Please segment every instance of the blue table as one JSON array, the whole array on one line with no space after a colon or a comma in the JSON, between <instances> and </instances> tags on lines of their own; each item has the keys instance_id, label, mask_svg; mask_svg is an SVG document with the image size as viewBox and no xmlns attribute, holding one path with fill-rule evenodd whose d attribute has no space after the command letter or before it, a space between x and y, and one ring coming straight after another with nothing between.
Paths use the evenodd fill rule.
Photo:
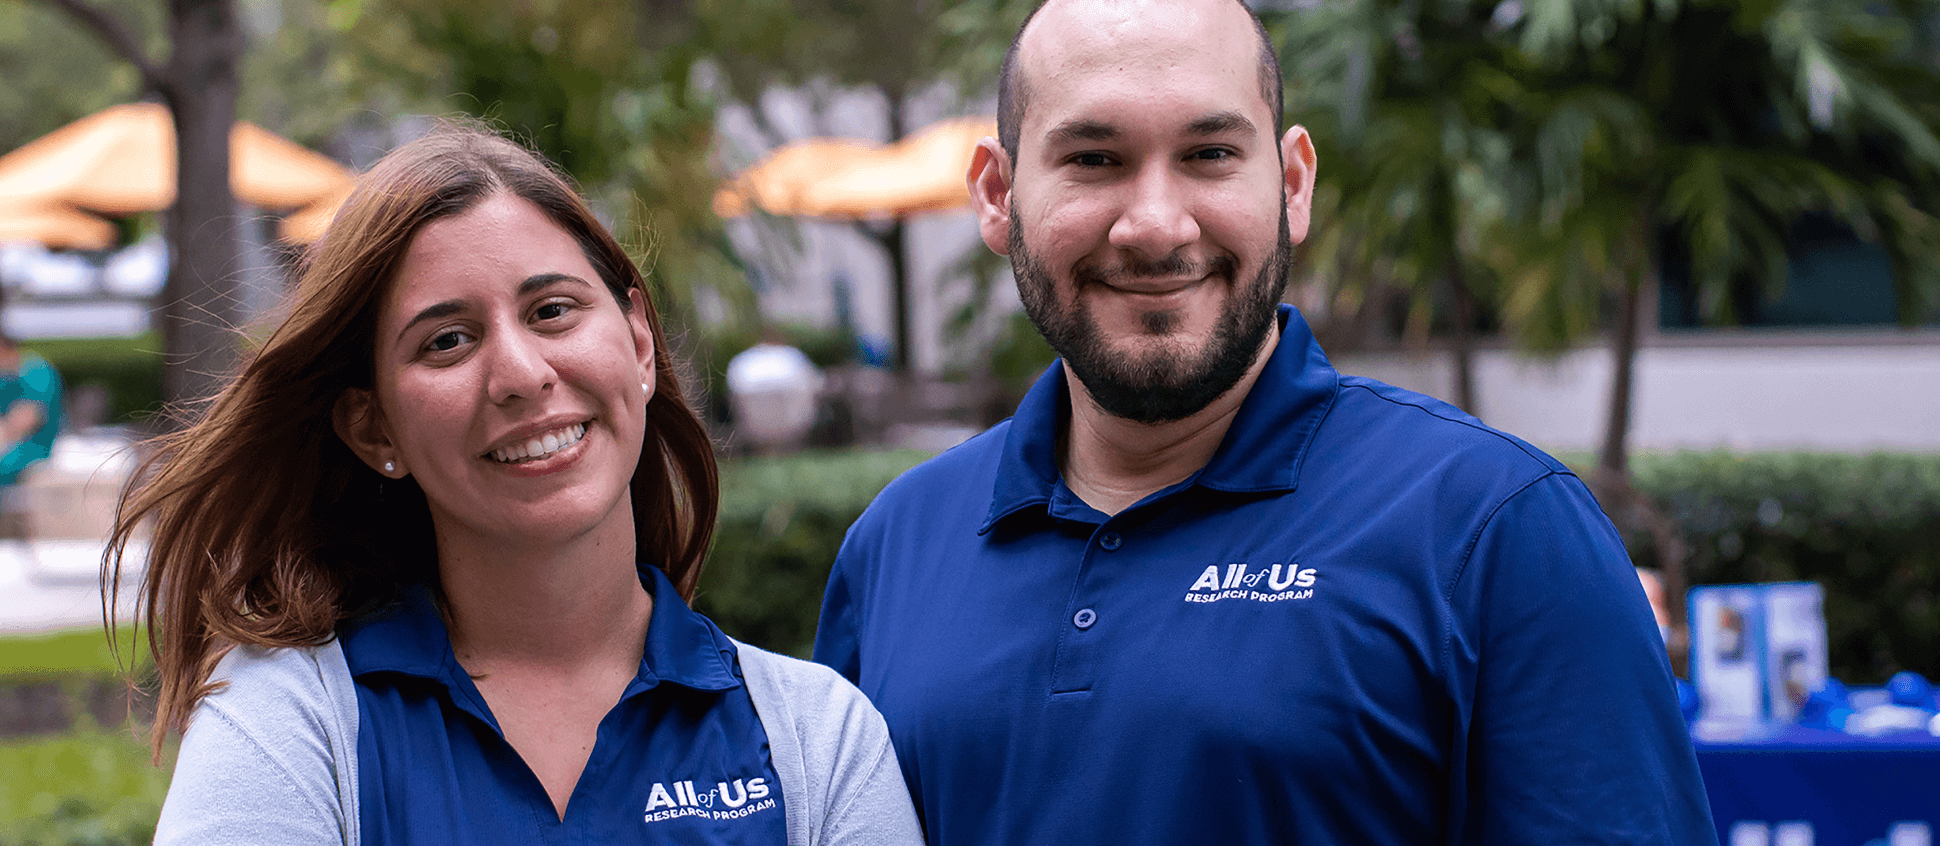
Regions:
<instances>
[{"instance_id":1,"label":"blue table","mask_svg":"<svg viewBox=\"0 0 1940 846\"><path fill-rule=\"evenodd\" d=\"M1733 831L1755 844L1760 827L1771 833L1770 846L1789 846L1779 827L1787 823L1804 823L1811 827L1813 846L1898 846L1899 842L1920 842L1940 846L1940 737L1912 733L1875 738L1783 725L1742 739L1693 741L1711 806L1723 846L1734 846ZM1927 840L1916 840L1909 824L1926 826ZM1898 842L1887 840L1896 826L1902 826ZM1792 825L1789 832L1795 837L1800 827Z\"/></svg>"}]
</instances>

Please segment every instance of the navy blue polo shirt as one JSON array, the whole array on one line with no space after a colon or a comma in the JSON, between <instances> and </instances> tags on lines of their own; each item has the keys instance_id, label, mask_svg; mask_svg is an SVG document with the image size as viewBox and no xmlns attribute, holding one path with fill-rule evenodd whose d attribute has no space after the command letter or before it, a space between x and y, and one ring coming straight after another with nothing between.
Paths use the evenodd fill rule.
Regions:
<instances>
[{"instance_id":1,"label":"navy blue polo shirt","mask_svg":"<svg viewBox=\"0 0 1940 846\"><path fill-rule=\"evenodd\" d=\"M1295 310L1282 307L1282 337L1215 455L1203 470L1111 517L1087 506L1059 478L1056 444L1070 413L1063 369L1054 365L1012 418L892 482L850 531L827 588L815 656L856 682L885 716L931 846L982 844L1268 843L1405 844L1716 843L1704 794L1655 623L1620 541L1579 479L1547 455L1434 399L1333 371Z\"/></svg>"},{"instance_id":2,"label":"navy blue polo shirt","mask_svg":"<svg viewBox=\"0 0 1940 846\"><path fill-rule=\"evenodd\" d=\"M340 634L359 702L358 762L361 842L369 846L463 841L474 844L582 844L632 842L775 844L785 841L783 800L770 759L768 739L742 681L735 645L706 618L690 610L658 568L642 566L640 579L655 601L639 672L597 728L595 745L561 820L538 778L505 740L486 702L453 654L447 630L424 585L408 587L401 601L380 614L348 623Z\"/></svg>"}]
</instances>

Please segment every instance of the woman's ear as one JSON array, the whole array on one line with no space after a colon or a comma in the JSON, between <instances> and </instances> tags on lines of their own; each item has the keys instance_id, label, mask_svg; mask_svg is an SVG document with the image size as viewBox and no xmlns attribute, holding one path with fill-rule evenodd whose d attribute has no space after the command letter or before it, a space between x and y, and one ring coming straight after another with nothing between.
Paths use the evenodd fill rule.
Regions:
<instances>
[{"instance_id":1,"label":"woman's ear","mask_svg":"<svg viewBox=\"0 0 1940 846\"><path fill-rule=\"evenodd\" d=\"M333 429L341 440L368 466L382 475L395 479L405 477L409 472L396 457L396 450L387 433L381 414L369 390L351 388L343 391L336 400L332 412Z\"/></svg>"},{"instance_id":2,"label":"woman's ear","mask_svg":"<svg viewBox=\"0 0 1940 846\"><path fill-rule=\"evenodd\" d=\"M637 363L640 371L642 391L651 400L657 384L657 368L656 347L647 315L643 293L638 287L628 289L628 294L631 307L627 312L627 316L636 347Z\"/></svg>"}]
</instances>

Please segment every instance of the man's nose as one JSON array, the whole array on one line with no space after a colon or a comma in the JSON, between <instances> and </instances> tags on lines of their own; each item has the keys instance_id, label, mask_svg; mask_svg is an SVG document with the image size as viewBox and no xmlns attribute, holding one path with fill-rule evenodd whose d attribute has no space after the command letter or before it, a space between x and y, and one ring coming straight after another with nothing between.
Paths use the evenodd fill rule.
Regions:
<instances>
[{"instance_id":1,"label":"man's nose","mask_svg":"<svg viewBox=\"0 0 1940 846\"><path fill-rule=\"evenodd\" d=\"M1109 232L1109 241L1115 247L1129 251L1139 258L1149 261L1161 260L1176 253L1179 249L1198 240L1200 232L1180 176L1167 167L1155 163L1142 169L1129 186L1125 205Z\"/></svg>"}]
</instances>

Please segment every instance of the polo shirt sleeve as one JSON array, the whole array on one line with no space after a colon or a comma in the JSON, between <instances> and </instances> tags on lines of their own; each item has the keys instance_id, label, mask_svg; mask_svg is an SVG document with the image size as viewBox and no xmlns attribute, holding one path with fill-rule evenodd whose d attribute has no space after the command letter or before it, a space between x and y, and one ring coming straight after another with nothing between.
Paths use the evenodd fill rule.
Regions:
<instances>
[{"instance_id":1,"label":"polo shirt sleeve","mask_svg":"<svg viewBox=\"0 0 1940 846\"><path fill-rule=\"evenodd\" d=\"M228 683L199 702L181 744L170 786L156 828L156 846L179 844L297 844L313 846L354 842L338 793L337 766L325 725L329 700L312 661L305 661L303 651L237 648L219 664L215 678Z\"/></svg>"},{"instance_id":2,"label":"polo shirt sleeve","mask_svg":"<svg viewBox=\"0 0 1940 846\"><path fill-rule=\"evenodd\" d=\"M851 529L850 539L845 542L832 567L818 622L813 653L814 660L833 669L852 684L860 685L860 664L856 602L851 589L852 571L858 567L857 555L852 549L855 529Z\"/></svg>"},{"instance_id":3,"label":"polo shirt sleeve","mask_svg":"<svg viewBox=\"0 0 1940 846\"><path fill-rule=\"evenodd\" d=\"M1449 655L1457 678L1471 680L1466 719L1456 726L1459 765L1452 769L1451 822L1464 844L1715 844L1717 840L1693 751L1676 699L1668 661L1648 605L1620 539L1580 480L1570 474L1550 473L1506 497L1480 528L1452 587Z\"/></svg>"}]
</instances>

